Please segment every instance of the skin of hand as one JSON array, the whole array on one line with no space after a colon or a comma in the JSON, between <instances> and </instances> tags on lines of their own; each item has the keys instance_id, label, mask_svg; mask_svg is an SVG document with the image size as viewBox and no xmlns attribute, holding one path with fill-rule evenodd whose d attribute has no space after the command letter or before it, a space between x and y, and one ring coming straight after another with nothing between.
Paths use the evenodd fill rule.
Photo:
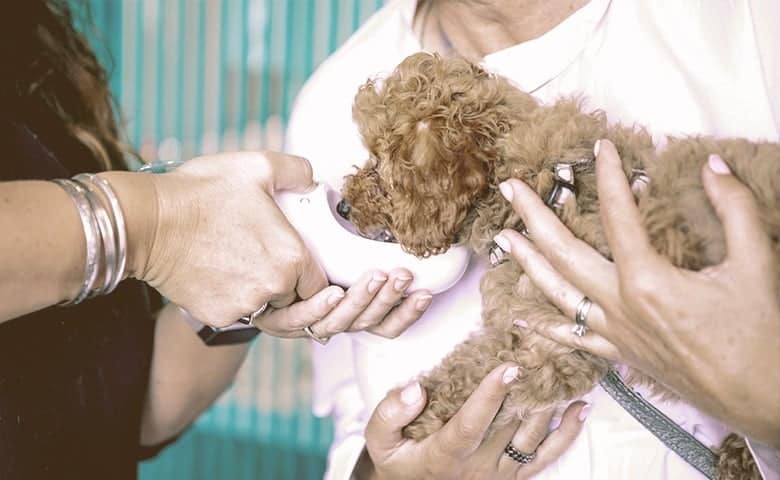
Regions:
<instances>
[{"instance_id":1,"label":"skin of hand","mask_svg":"<svg viewBox=\"0 0 780 480\"><path fill-rule=\"evenodd\" d=\"M127 218L129 275L147 282L200 321L218 327L228 326L268 302L274 309L256 320L256 325L269 334L284 337L304 337L303 327L310 326L317 335L324 338L346 330L366 329L380 335L394 337L419 318L432 299L428 291L415 292L401 301L411 280L409 271L371 272L346 292L338 286L328 286L326 276L275 202L273 196L276 190L308 191L315 186L309 162L303 158L271 152L235 152L193 159L170 173L155 175L113 172L103 174L114 187ZM395 288L400 280L403 288Z\"/></svg>"},{"instance_id":2,"label":"skin of hand","mask_svg":"<svg viewBox=\"0 0 780 480\"><path fill-rule=\"evenodd\" d=\"M728 254L722 263L696 272L676 268L653 249L641 225L639 213L613 143L602 139L595 147L598 185L602 220L613 257L614 264L574 236L526 185L514 179L501 184L502 192L522 217L529 232L528 238L508 229L496 236L497 243L512 254L537 287L573 322L559 325L525 325L558 342L627 364L653 377L702 410L732 426L745 435L780 448L780 304L776 295L778 274L771 243L760 223L754 197L718 156L712 154L702 172L704 188L724 228ZM576 307L585 294L594 302L587 318L588 333L581 338L571 333Z\"/></svg>"},{"instance_id":3,"label":"skin of hand","mask_svg":"<svg viewBox=\"0 0 780 480\"><path fill-rule=\"evenodd\" d=\"M588 405L582 402L572 403L563 414L559 426L548 433L552 413L537 414L498 432L486 441L485 434L518 374L518 366L507 363L499 366L486 377L456 415L438 432L420 442L403 438L402 429L420 414L425 404L425 394L419 383L415 382L403 389L390 392L375 410L366 428L366 448L356 470L359 479L383 480L496 479L529 479L559 457L572 443L580 431L589 409ZM536 458L527 465L521 465L503 452L509 441L520 451L526 453L536 452Z\"/></svg>"}]
</instances>

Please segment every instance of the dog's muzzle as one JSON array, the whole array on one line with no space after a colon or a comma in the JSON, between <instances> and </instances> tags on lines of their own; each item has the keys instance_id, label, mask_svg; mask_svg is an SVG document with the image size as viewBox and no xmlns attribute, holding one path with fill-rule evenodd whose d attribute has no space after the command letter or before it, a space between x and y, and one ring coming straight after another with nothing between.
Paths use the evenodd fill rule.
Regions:
<instances>
[{"instance_id":1,"label":"dog's muzzle","mask_svg":"<svg viewBox=\"0 0 780 480\"><path fill-rule=\"evenodd\" d=\"M370 232L359 232L360 236L372 240L390 243L397 243L397 241L393 234L387 229L378 229ZM337 213L344 219L348 221L350 220L351 207L348 201L343 199L338 202L336 209Z\"/></svg>"}]
</instances>

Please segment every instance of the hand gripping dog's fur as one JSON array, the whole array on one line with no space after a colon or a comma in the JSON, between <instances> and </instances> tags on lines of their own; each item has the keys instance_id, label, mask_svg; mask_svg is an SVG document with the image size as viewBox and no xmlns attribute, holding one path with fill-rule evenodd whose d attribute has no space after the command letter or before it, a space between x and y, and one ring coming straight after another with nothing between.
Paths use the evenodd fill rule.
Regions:
<instances>
[{"instance_id":1,"label":"hand gripping dog's fur","mask_svg":"<svg viewBox=\"0 0 780 480\"><path fill-rule=\"evenodd\" d=\"M498 191L499 183L511 177L523 180L546 200L555 184L555 164L566 163L573 165L576 196L562 205L557 214L573 233L609 258L610 254L599 217L592 148L596 139L609 138L619 151L627 175L643 169L651 181L637 198L642 220L654 247L679 267L696 270L721 262L725 254L724 232L701 187L701 166L711 152L720 154L738 178L751 188L757 199L764 228L771 235L776 256L780 259L780 145L708 138L670 138L660 155L646 130L608 124L603 112L583 113L576 99L563 100L544 106L506 81L465 60L420 53L405 59L387 79L366 82L356 96L352 113L371 157L365 165L346 179L343 193L350 206L349 218L362 233L388 230L406 250L423 257L446 251L453 244L466 241L478 255L487 255L494 235L504 228L523 229L521 221ZM548 340L529 329L513 328L513 321L572 323L536 289L515 262L506 262L490 269L482 278L483 330L450 353L439 366L421 379L429 400L425 411L403 433L416 440L428 436L450 419L489 371L506 360L518 363L523 373L510 392L492 427L506 426L514 418L557 407L590 391L609 366L607 361ZM740 439L731 438L721 451L721 478L747 478L758 474ZM651 379L640 379L666 395Z\"/></svg>"}]
</instances>

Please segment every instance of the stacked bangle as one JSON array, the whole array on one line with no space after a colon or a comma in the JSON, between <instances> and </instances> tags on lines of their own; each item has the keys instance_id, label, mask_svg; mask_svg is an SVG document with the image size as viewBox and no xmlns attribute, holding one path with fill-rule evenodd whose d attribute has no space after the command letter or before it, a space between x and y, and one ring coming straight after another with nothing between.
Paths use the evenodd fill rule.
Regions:
<instances>
[{"instance_id":1,"label":"stacked bangle","mask_svg":"<svg viewBox=\"0 0 780 480\"><path fill-rule=\"evenodd\" d=\"M115 193L106 180L93 174L81 174L69 179L53 180L68 193L78 210L86 241L86 258L84 279L79 293L72 299L61 305L74 305L94 296L111 293L124 277L126 267L127 247L126 231L124 217ZM98 275L102 267L104 274L102 281L98 283Z\"/></svg>"}]
</instances>

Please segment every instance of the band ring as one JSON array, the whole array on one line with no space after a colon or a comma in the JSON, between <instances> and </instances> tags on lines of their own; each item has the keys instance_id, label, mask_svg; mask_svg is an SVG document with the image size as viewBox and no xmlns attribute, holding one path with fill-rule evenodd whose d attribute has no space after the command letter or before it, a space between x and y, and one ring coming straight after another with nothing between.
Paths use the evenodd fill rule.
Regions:
<instances>
[{"instance_id":1,"label":"band ring","mask_svg":"<svg viewBox=\"0 0 780 480\"><path fill-rule=\"evenodd\" d=\"M311 326L308 326L302 329L311 339L322 345L326 345L328 342L330 338L324 338L317 335L312 331Z\"/></svg>"},{"instance_id":2,"label":"band ring","mask_svg":"<svg viewBox=\"0 0 780 480\"><path fill-rule=\"evenodd\" d=\"M255 326L254 324L255 320L263 314L267 310L269 305L267 301L265 303L252 313L248 315L242 316L239 320L239 322L243 323L248 325Z\"/></svg>"},{"instance_id":3,"label":"band ring","mask_svg":"<svg viewBox=\"0 0 780 480\"><path fill-rule=\"evenodd\" d=\"M510 441L504 449L504 453L517 462L524 465L531 463L535 458L537 452L525 453L515 448Z\"/></svg>"},{"instance_id":4,"label":"band ring","mask_svg":"<svg viewBox=\"0 0 780 480\"><path fill-rule=\"evenodd\" d=\"M572 333L580 337L584 336L587 332L588 329L586 323L587 317L592 306L592 301L586 296L584 296L577 306L575 316L575 325L572 329Z\"/></svg>"}]
</instances>

